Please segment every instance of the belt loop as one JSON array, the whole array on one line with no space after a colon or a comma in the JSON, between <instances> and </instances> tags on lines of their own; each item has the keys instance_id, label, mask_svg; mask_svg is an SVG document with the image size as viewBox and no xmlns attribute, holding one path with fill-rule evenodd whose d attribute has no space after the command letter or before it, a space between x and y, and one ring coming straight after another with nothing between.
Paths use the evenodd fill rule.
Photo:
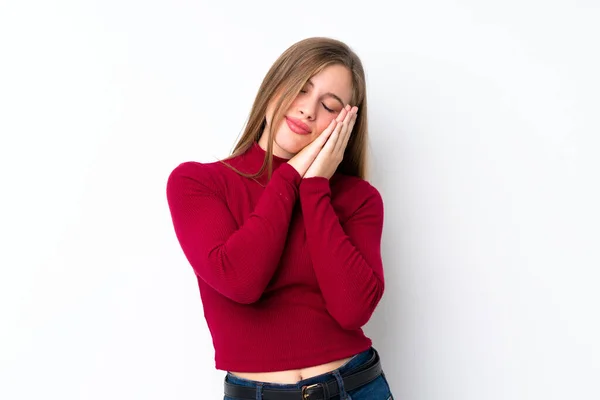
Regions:
<instances>
[{"instance_id":1,"label":"belt loop","mask_svg":"<svg viewBox=\"0 0 600 400\"><path fill-rule=\"evenodd\" d=\"M323 384L322 382L323 393L324 395L323 400L330 400L331 397L328 384L326 383L328 382L324 382Z\"/></svg>"},{"instance_id":2,"label":"belt loop","mask_svg":"<svg viewBox=\"0 0 600 400\"><path fill-rule=\"evenodd\" d=\"M263 384L262 382L258 382L257 384L256 391L256 400L262 400L262 394Z\"/></svg>"},{"instance_id":3,"label":"belt loop","mask_svg":"<svg viewBox=\"0 0 600 400\"><path fill-rule=\"evenodd\" d=\"M337 381L339 389L339 396L340 400L347 400L349 397L346 392L345 389L342 376L341 375L337 369L333 371L333 373Z\"/></svg>"}]
</instances>

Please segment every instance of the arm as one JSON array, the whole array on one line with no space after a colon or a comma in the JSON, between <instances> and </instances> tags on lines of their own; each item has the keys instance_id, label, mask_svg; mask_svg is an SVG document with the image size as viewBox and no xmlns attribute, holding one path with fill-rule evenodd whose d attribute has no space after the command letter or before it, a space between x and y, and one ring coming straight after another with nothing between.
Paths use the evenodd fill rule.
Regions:
<instances>
[{"instance_id":1,"label":"arm","mask_svg":"<svg viewBox=\"0 0 600 400\"><path fill-rule=\"evenodd\" d=\"M167 182L167 197L175 231L180 244L184 253L197 275L218 292L236 302L248 304L258 301L277 268L285 244L289 224L298 193L298 187L301 177L295 169L286 163L275 170L270 181L266 186L254 210L240 226L236 223L223 198L211 188L209 172L201 164L191 163L183 163L173 170Z\"/></svg>"},{"instance_id":2,"label":"arm","mask_svg":"<svg viewBox=\"0 0 600 400\"><path fill-rule=\"evenodd\" d=\"M360 206L342 226L331 204L331 193L328 179L323 177L311 177L303 180L300 186L300 199L306 231L308 248L316 275L329 312L344 329L358 329L368 322L384 292L384 276L380 248L383 225L383 203L379 192L370 185L364 186L369 190Z\"/></svg>"}]
</instances>

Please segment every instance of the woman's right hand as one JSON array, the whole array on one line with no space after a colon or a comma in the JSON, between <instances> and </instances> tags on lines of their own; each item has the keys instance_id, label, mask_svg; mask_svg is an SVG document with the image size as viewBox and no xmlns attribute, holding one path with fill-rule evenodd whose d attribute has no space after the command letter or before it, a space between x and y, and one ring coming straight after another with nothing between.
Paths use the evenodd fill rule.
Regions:
<instances>
[{"instance_id":1,"label":"woman's right hand","mask_svg":"<svg viewBox=\"0 0 600 400\"><path fill-rule=\"evenodd\" d=\"M298 173L303 177L325 144L337 125L338 121L338 118L334 118L326 129L312 142L305 147L288 161L288 164L295 168Z\"/></svg>"}]
</instances>

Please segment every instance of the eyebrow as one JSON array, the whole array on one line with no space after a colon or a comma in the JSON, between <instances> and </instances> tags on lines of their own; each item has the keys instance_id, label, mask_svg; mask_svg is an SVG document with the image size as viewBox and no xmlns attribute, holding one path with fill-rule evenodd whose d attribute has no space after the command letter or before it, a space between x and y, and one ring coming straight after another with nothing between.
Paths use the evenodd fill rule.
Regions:
<instances>
[{"instance_id":1,"label":"eyebrow","mask_svg":"<svg viewBox=\"0 0 600 400\"><path fill-rule=\"evenodd\" d=\"M334 93L328 92L323 95L332 97L335 99L344 107L344 103L339 96L335 95ZM313 82L310 79L306 82L313 87L315 87L314 86Z\"/></svg>"}]
</instances>

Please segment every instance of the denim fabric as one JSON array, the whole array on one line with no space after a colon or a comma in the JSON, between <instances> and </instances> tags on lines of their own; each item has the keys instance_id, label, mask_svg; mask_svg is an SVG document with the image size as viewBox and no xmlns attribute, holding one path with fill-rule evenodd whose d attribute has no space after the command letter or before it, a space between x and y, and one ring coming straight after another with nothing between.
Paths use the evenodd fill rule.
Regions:
<instances>
[{"instance_id":1,"label":"denim fabric","mask_svg":"<svg viewBox=\"0 0 600 400\"><path fill-rule=\"evenodd\" d=\"M250 387L261 387L264 389L300 389L305 385L309 385L337 379L341 394L331 397L332 400L393 400L390 388L384 373L371 382L356 389L346 392L341 381L342 376L353 372L368 361L373 355L375 350L372 346L371 348L356 355L339 368L333 371L300 381L295 384L284 384L261 382L240 378L228 372L224 381L235 384ZM242 400L242 399L224 396L224 400ZM257 400L262 400L261 394L257 392Z\"/></svg>"}]
</instances>

